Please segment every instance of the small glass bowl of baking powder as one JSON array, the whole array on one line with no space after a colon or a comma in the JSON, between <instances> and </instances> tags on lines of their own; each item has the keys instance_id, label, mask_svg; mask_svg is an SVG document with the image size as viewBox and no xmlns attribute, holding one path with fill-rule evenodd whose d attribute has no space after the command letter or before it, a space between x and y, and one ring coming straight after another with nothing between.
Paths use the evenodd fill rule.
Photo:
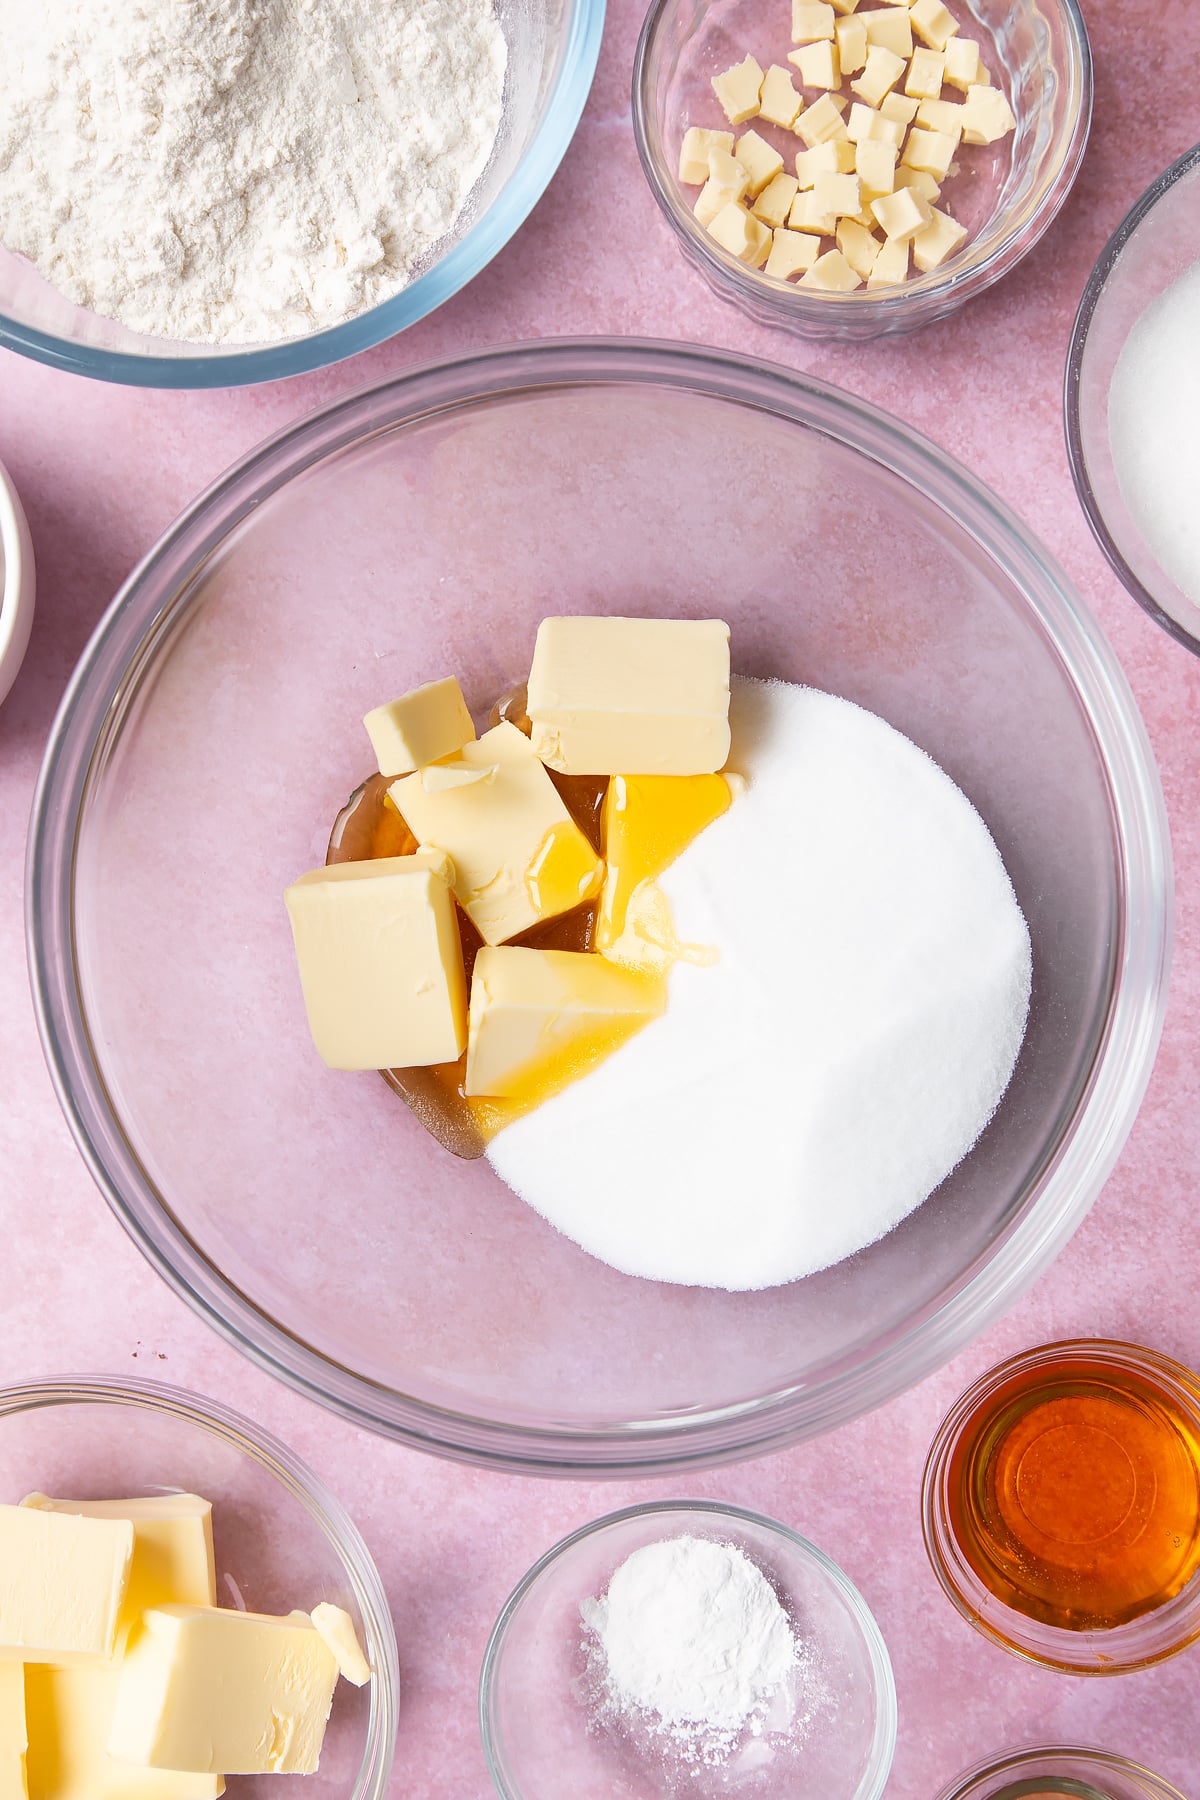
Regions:
<instances>
[{"instance_id":1,"label":"small glass bowl of baking powder","mask_svg":"<svg viewBox=\"0 0 1200 1800\"><path fill-rule=\"evenodd\" d=\"M1088 522L1112 568L1133 598L1178 641L1200 654L1200 511L1194 502L1200 470L1200 344L1194 326L1200 299L1200 148L1198 144L1162 173L1138 199L1108 241L1087 283L1072 332L1065 380L1065 426L1072 476Z\"/></svg>"},{"instance_id":2,"label":"small glass bowl of baking powder","mask_svg":"<svg viewBox=\"0 0 1200 1800\"><path fill-rule=\"evenodd\" d=\"M887 1782L896 1740L896 1696L888 1652L875 1620L850 1580L823 1552L784 1525L746 1510L703 1502L663 1502L635 1506L594 1521L560 1542L529 1571L508 1600L492 1632L481 1673L480 1712L485 1755L497 1792L507 1800L546 1800L569 1792L573 1800L597 1800L618 1791L663 1798L685 1793L697 1800L727 1794L748 1780L757 1800L878 1800ZM614 1578L635 1555L669 1546L725 1551L756 1620L738 1638L734 1678L747 1640L763 1637L762 1601L794 1646L787 1673L759 1689L756 1704L734 1703L744 1722L731 1730L727 1690L716 1695L711 1674L704 1677L698 1620L707 1632L718 1605L716 1593L641 1582L624 1607L625 1670L630 1632L636 1631L641 1693L654 1687L660 1706L635 1704L615 1679L614 1637L596 1623L602 1602L611 1622L617 1606ZM671 1664L647 1669L658 1641ZM710 1671L720 1663L719 1647L705 1664ZM735 1630L732 1619L710 1629Z\"/></svg>"},{"instance_id":3,"label":"small glass bowl of baking powder","mask_svg":"<svg viewBox=\"0 0 1200 1800\"><path fill-rule=\"evenodd\" d=\"M983 1762L962 1773L942 1791L936 1800L1185 1800L1178 1790L1160 1777L1121 1756L1100 1750L1074 1746L1029 1746Z\"/></svg>"},{"instance_id":4,"label":"small glass bowl of baking powder","mask_svg":"<svg viewBox=\"0 0 1200 1800\"><path fill-rule=\"evenodd\" d=\"M849 292L825 291L748 268L716 242L692 211L699 191L678 180L683 137L689 126L729 129L710 80L752 53L762 66L781 60L788 40L788 0L736 0L721 7L699 6L692 0L652 0L634 59L632 110L636 142L646 178L682 253L716 294L758 322L805 338L859 341L915 330L948 315L1011 271L1044 235L1070 194L1089 138L1093 92L1092 62L1085 20L1076 0L951 0L962 38L977 42L991 81L1005 91L1017 129L992 145L962 145L940 206L969 232L964 244L939 265L895 285L859 287ZM807 140L754 118L733 131L758 130L785 159L784 174ZM806 108L822 97L817 89L805 87ZM964 95L947 85L944 97L958 102ZM841 98L856 99L846 82Z\"/></svg>"}]
</instances>

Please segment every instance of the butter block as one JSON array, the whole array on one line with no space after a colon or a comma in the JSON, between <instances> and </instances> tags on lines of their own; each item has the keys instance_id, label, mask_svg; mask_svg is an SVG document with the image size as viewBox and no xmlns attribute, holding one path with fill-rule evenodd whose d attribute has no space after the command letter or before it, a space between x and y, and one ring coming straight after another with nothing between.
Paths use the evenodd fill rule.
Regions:
<instances>
[{"instance_id":1,"label":"butter block","mask_svg":"<svg viewBox=\"0 0 1200 1800\"><path fill-rule=\"evenodd\" d=\"M773 233L772 246L765 265L765 274L785 281L811 268L819 253L820 241L818 235L778 227Z\"/></svg>"},{"instance_id":2,"label":"butter block","mask_svg":"<svg viewBox=\"0 0 1200 1800\"><path fill-rule=\"evenodd\" d=\"M114 1652L118 1622L127 1589L134 1544L134 1529L130 1521L45 1512L33 1508L2 1504L0 1514L0 1646L4 1646L5 1660L33 1663L57 1662L74 1657L109 1658Z\"/></svg>"},{"instance_id":3,"label":"butter block","mask_svg":"<svg viewBox=\"0 0 1200 1800\"><path fill-rule=\"evenodd\" d=\"M611 617L551 617L539 626L529 679L527 703L534 751L551 767L569 774L711 774L722 767L729 754L729 627L719 620L640 619Z\"/></svg>"},{"instance_id":4,"label":"butter block","mask_svg":"<svg viewBox=\"0 0 1200 1800\"><path fill-rule=\"evenodd\" d=\"M501 946L483 948L477 958L472 979L470 1029L465 1087L467 1094L518 1098L541 1087L546 1074L568 1060L582 1072L663 1011L665 988L593 954Z\"/></svg>"},{"instance_id":5,"label":"butter block","mask_svg":"<svg viewBox=\"0 0 1200 1800\"><path fill-rule=\"evenodd\" d=\"M220 1773L189 1773L139 1767L111 1758L107 1751L122 1663L107 1665L28 1668L26 1689L29 1730L28 1773L31 1800L216 1800L226 1789Z\"/></svg>"},{"instance_id":6,"label":"butter block","mask_svg":"<svg viewBox=\"0 0 1200 1800\"><path fill-rule=\"evenodd\" d=\"M28 1742L26 1716L25 1671L21 1663L0 1663L0 1800L28 1800L27 1762L26 1757Z\"/></svg>"},{"instance_id":7,"label":"butter block","mask_svg":"<svg viewBox=\"0 0 1200 1800\"><path fill-rule=\"evenodd\" d=\"M452 753L476 736L458 681L452 677L422 685L402 697L367 713L363 721L377 759L379 772L386 777L401 775Z\"/></svg>"},{"instance_id":8,"label":"butter block","mask_svg":"<svg viewBox=\"0 0 1200 1800\"><path fill-rule=\"evenodd\" d=\"M732 154L733 144L733 133L692 126L685 132L681 148L678 175L680 182L686 185L702 185L709 177L708 157L711 150L720 149Z\"/></svg>"},{"instance_id":9,"label":"butter block","mask_svg":"<svg viewBox=\"0 0 1200 1800\"><path fill-rule=\"evenodd\" d=\"M361 1687L367 1684L372 1676L371 1668L362 1650L352 1618L344 1609L328 1602L321 1602L309 1614L313 1624L335 1657L340 1674L354 1686Z\"/></svg>"},{"instance_id":10,"label":"butter block","mask_svg":"<svg viewBox=\"0 0 1200 1800\"><path fill-rule=\"evenodd\" d=\"M340 864L310 871L285 891L310 1031L317 1051L330 1068L357 1070L429 1065L456 1060L465 1045L466 995L460 936L450 888L452 873L445 855L424 850L414 855ZM429 807L459 804L469 795L476 806L486 807L497 786L484 784L427 796ZM413 784L423 793L420 773L396 785Z\"/></svg>"},{"instance_id":11,"label":"butter block","mask_svg":"<svg viewBox=\"0 0 1200 1800\"><path fill-rule=\"evenodd\" d=\"M497 944L580 904L598 891L604 867L571 817L528 738L515 726L505 721L459 752L464 764L496 767L491 781L429 793L418 773L402 778L388 790L399 811L425 850L441 852L452 861L454 894L486 943ZM455 989L455 1029L461 1024ZM465 1035L453 1055L461 1054Z\"/></svg>"},{"instance_id":12,"label":"butter block","mask_svg":"<svg viewBox=\"0 0 1200 1800\"><path fill-rule=\"evenodd\" d=\"M147 1610L122 1662L108 1750L113 1758L145 1767L213 1774L316 1773L338 1673L337 1660L306 1614L282 1617L220 1609L169 1606Z\"/></svg>"},{"instance_id":13,"label":"butter block","mask_svg":"<svg viewBox=\"0 0 1200 1800\"><path fill-rule=\"evenodd\" d=\"M43 1512L112 1520L127 1520L133 1525L134 1541L126 1592L117 1620L116 1647L119 1653L144 1609L173 1601L212 1606L216 1597L211 1502L193 1494L171 1494L126 1499L85 1501L55 1498L34 1492L23 1499L20 1505Z\"/></svg>"},{"instance_id":14,"label":"butter block","mask_svg":"<svg viewBox=\"0 0 1200 1800\"><path fill-rule=\"evenodd\" d=\"M712 78L711 84L730 124L738 125L758 114L764 72L754 57L748 54L743 61Z\"/></svg>"}]
</instances>

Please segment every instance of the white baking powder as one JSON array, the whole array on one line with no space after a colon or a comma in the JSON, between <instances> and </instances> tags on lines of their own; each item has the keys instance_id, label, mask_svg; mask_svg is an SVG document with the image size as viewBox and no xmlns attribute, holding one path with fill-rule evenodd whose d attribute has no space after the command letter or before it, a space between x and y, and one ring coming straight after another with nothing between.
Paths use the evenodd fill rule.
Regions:
<instances>
[{"instance_id":1,"label":"white baking powder","mask_svg":"<svg viewBox=\"0 0 1200 1800\"><path fill-rule=\"evenodd\" d=\"M736 1289L769 1287L827 1267L881 1237L924 1200L974 1145L1010 1080L1024 1032L1031 984L1030 938L997 849L974 808L928 756L878 718L838 698L784 683L734 682L731 767L748 777L748 791L694 841L662 879L680 939L719 948L715 966L674 968L666 1011L586 1076L495 1136L487 1153L501 1177L545 1218L597 1257L628 1273L671 1282Z\"/></svg>"},{"instance_id":2,"label":"white baking powder","mask_svg":"<svg viewBox=\"0 0 1200 1800\"><path fill-rule=\"evenodd\" d=\"M766 1727L773 1705L802 1659L788 1616L765 1576L739 1548L689 1536L681 1536L652 1543L632 1553L614 1573L604 1596L582 1602L581 1615L590 1635L593 1709L600 1721L632 1724L668 1741L682 1761L714 1766L727 1761L746 1734L759 1735ZM779 1724L790 1724L791 1708L784 1708Z\"/></svg>"},{"instance_id":3,"label":"white baking powder","mask_svg":"<svg viewBox=\"0 0 1200 1800\"><path fill-rule=\"evenodd\" d=\"M1114 468L1127 507L1158 564L1192 602L1200 607L1200 331L1200 263L1194 264L1146 309L1129 334L1113 372L1108 409L1109 435Z\"/></svg>"},{"instance_id":4,"label":"white baking powder","mask_svg":"<svg viewBox=\"0 0 1200 1800\"><path fill-rule=\"evenodd\" d=\"M237 343L274 340L335 324L398 291L457 217L491 153L501 115L507 49L490 0L81 0L0 0L0 244L27 257L69 299L140 332L182 341Z\"/></svg>"}]
</instances>

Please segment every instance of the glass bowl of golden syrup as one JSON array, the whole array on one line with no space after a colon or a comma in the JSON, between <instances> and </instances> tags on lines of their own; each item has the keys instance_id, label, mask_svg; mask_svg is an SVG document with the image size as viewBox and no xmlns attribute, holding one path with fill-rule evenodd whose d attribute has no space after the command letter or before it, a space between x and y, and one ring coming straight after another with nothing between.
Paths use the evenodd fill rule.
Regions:
<instances>
[{"instance_id":1,"label":"glass bowl of golden syrup","mask_svg":"<svg viewBox=\"0 0 1200 1800\"><path fill-rule=\"evenodd\" d=\"M974 1766L958 1777L938 1795L938 1800L1185 1800L1176 1788L1146 1769L1113 1753L1076 1746L1030 1746Z\"/></svg>"},{"instance_id":2,"label":"glass bowl of golden syrup","mask_svg":"<svg viewBox=\"0 0 1200 1800\"><path fill-rule=\"evenodd\" d=\"M1192 1371L1156 1352L1121 1342L1081 1339L1033 1349L995 1368L964 1394L938 1430L926 1466L923 1495L924 1537L934 1570L953 1603L979 1630L1016 1655L1074 1674L1113 1674L1150 1666L1200 1639L1200 1384Z\"/></svg>"}]
</instances>

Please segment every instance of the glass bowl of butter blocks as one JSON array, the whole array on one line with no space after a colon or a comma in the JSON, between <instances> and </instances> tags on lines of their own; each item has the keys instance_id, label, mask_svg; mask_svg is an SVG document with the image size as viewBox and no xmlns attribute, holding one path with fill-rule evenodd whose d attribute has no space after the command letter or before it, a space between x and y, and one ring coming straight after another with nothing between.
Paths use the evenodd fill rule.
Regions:
<instances>
[{"instance_id":1,"label":"glass bowl of butter blocks","mask_svg":"<svg viewBox=\"0 0 1200 1800\"><path fill-rule=\"evenodd\" d=\"M255 1425L216 1402L152 1382L73 1376L0 1389L0 1787L33 1800L187 1800L300 1792L328 1800L383 1800L392 1763L398 1687L394 1630L378 1574L356 1527L310 1469Z\"/></svg>"},{"instance_id":2,"label":"glass bowl of butter blocks","mask_svg":"<svg viewBox=\"0 0 1200 1800\"><path fill-rule=\"evenodd\" d=\"M1092 68L1086 28L1077 0L748 0L703 8L685 0L653 0L636 50L632 113L643 171L682 252L716 294L758 321L805 337L861 340L915 329L943 317L1008 273L1045 233L1069 194L1086 148L1092 106Z\"/></svg>"},{"instance_id":3,"label":"glass bowl of butter blocks","mask_svg":"<svg viewBox=\"0 0 1200 1800\"><path fill-rule=\"evenodd\" d=\"M1018 521L939 452L890 417L818 381L727 354L645 342L581 340L515 348L417 370L305 420L234 469L172 529L111 606L66 694L42 774L27 874L32 972L45 1045L67 1118L105 1198L152 1263L196 1310L261 1365L348 1418L410 1445L489 1465L547 1474L702 1466L817 1434L894 1396L968 1342L1042 1270L1097 1195L1141 1097L1160 1028L1170 933L1170 859L1158 775L1124 678L1087 608ZM310 1035L284 895L346 845L347 800L381 778L363 719L413 690L454 678L481 734L499 697L527 679L543 620L592 614L652 622L723 621L735 679L775 676L868 708L930 755L976 806L999 849L1032 937L1033 1001L1014 1080L980 1143L903 1223L800 1279L649 1274L594 1255L500 1179L504 1128L481 1155L459 1155L424 1128L421 1091L402 1097L377 1072L327 1068ZM743 1255L758 1245L764 1207L807 1231L837 1224L789 1162L755 1193L746 1160L813 1091L777 1093L777 1065L750 1045L734 1099L699 1031L664 1062L715 1086L713 1105L638 1160L660 1114L643 1084L555 1143L569 1160L550 1198L573 1204L679 1256L713 1240L696 1228L701 1183ZM788 936L798 896L755 837L730 864L773 949L753 992L769 996L803 946ZM442 788L500 779L481 739L437 771ZM562 1096L577 1098L654 1037L655 1022ZM776 1015L766 1007L773 1056L806 1029L804 1006ZM770 841L794 841L790 767ZM663 1024L678 1020L676 968ZM713 1197L709 1166L729 1171Z\"/></svg>"}]
</instances>

